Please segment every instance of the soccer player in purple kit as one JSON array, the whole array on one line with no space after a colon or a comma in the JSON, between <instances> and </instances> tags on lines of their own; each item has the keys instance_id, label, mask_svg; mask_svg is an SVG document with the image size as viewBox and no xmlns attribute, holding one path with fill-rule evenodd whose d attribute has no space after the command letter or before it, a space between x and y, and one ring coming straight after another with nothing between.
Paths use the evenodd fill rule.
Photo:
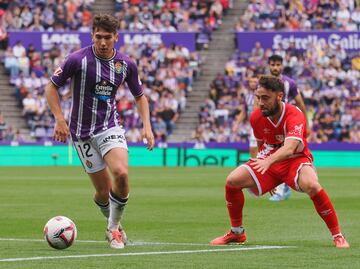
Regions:
<instances>
[{"instance_id":1,"label":"soccer player in purple kit","mask_svg":"<svg viewBox=\"0 0 360 269\"><path fill-rule=\"evenodd\" d=\"M282 74L283 68L283 59L280 55L274 54L268 58L268 64L271 75L279 78L283 81L284 85L284 102L290 102L294 101L295 105L302 111L305 116L307 127L307 134L310 135L310 130L307 118L305 105L300 93L299 92L295 81L289 77ZM291 193L290 187L284 183L278 186L277 186L275 190L270 192L273 195L270 197L270 201L280 201L288 199Z\"/></svg>"},{"instance_id":2,"label":"soccer player in purple kit","mask_svg":"<svg viewBox=\"0 0 360 269\"><path fill-rule=\"evenodd\" d=\"M143 93L136 65L130 58L114 49L114 45L118 40L118 21L112 16L105 14L94 16L92 30L92 45L81 49L69 55L59 68L55 71L45 89L45 95L55 119L55 124L53 138L57 141L65 143L70 135L74 146L85 169L89 176L95 188L94 200L108 221L106 236L111 248L120 249L124 248L127 238L120 221L129 197L128 170L128 152L124 129L119 125L117 117L115 95L119 86L126 82L134 98L143 123L143 137L150 151L154 146L154 140L149 117L149 108L147 100ZM71 78L72 101L72 110L68 124L61 109L58 89L64 85L69 78Z\"/></svg>"}]
</instances>

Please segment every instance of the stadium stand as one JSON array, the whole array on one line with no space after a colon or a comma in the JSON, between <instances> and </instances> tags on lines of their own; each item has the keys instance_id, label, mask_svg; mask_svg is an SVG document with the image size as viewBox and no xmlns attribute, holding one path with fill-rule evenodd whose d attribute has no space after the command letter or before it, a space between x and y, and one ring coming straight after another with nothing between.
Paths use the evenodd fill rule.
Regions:
<instances>
[{"instance_id":1,"label":"stadium stand","mask_svg":"<svg viewBox=\"0 0 360 269\"><path fill-rule=\"evenodd\" d=\"M7 3L2 6L4 12L5 10L4 19L5 27L9 30L45 31L55 31L76 30L81 26L90 26L92 15L92 6L93 0L71 1L60 0L54 1L34 1L15 0L13 1L7 1Z\"/></svg>"},{"instance_id":2,"label":"stadium stand","mask_svg":"<svg viewBox=\"0 0 360 269\"><path fill-rule=\"evenodd\" d=\"M360 56L358 52L347 52L339 46L332 48L326 45L321 48L311 46L303 52L295 48L294 44L290 44L289 48L274 50L261 48L261 43L258 41L250 53L236 52L226 64L224 73L219 73L214 79L210 85L209 95L200 109L198 126L193 135L193 140L197 142L247 142L250 129L247 113L246 99L248 95L248 87L247 83L253 74L261 74L270 73L267 69L267 58L274 53L282 55L284 59L284 72L295 80L304 99L308 112L307 116L312 129L309 142L321 143L330 141L349 142L359 142L359 135L360 73L359 64ZM265 1L261 4L257 1L251 1L245 14L241 17L235 27L236 31L258 30L307 30L311 28L301 28L310 19L310 24L315 26L314 30L332 30L332 22L337 21L337 26L344 30L360 28L348 28L352 20L346 13L354 15L355 22L359 10L354 1L347 1L352 4L345 5L340 1L330 1L331 5L324 1L300 1L286 1L282 5L273 1ZM331 11L330 22L320 24L313 23L325 13ZM298 18L297 27L290 25L291 17ZM274 27L266 27L263 25L270 25L269 17ZM287 21L288 25L283 25L280 21ZM239 122L240 117L240 126L236 125L235 121ZM296 2L300 6L294 6Z\"/></svg>"},{"instance_id":3,"label":"stadium stand","mask_svg":"<svg viewBox=\"0 0 360 269\"><path fill-rule=\"evenodd\" d=\"M339 47L337 52L325 47L321 52L309 49L303 53L290 49L275 51L285 57L285 69L297 82L308 109L308 117L313 130L310 142L338 141L353 142L360 142L359 131L359 69L360 56L355 53L348 53ZM199 68L204 61L202 52L191 53L181 46L177 45L167 48L163 45L156 47L145 45L122 46L121 50L130 55L138 64L152 111L152 122L157 141L164 142L176 129L181 114L184 110L194 86L194 79L206 71ZM201 143L210 141L225 142L247 142L250 126L246 114L245 100L247 91L247 80L254 72L266 74L266 59L273 52L262 48L259 42L250 54L236 52L226 64L224 75L220 73L211 83L209 96L201 107L198 126L192 135L193 140ZM54 46L46 52L38 52L31 46L25 48L20 41L13 47L7 47L6 33L0 41L3 47L7 48L2 58L11 82L15 87L18 104L23 107L23 113L32 138L37 140L48 139L52 132L53 120L46 109L43 94L43 88L49 76L69 52L79 48L75 46ZM122 30L141 31L200 31L197 41L201 40L201 35L208 24L207 41L203 44L208 44L215 29L223 24L229 5L227 1L118 1L114 2ZM356 29L350 24L355 23L359 30L360 7L351 1L345 6L342 1L301 1L265 1L250 1L245 14L240 17L235 27L236 31L259 30L313 30L332 29L333 25L319 18L331 10L331 18L335 18L341 29ZM48 1L46 5L41 1L24 1L18 0L0 4L1 25L5 29L46 30L67 30L76 29L87 32L91 23L93 1ZM140 123L133 103L125 88L118 92L118 107L122 122L128 130L128 140L134 142L140 140L140 135L136 130ZM0 139L24 139L19 132L9 125L3 125ZM68 86L61 90L63 109L67 115L70 110L70 92ZM63 18L48 16L57 12L61 15L64 6L67 12ZM234 118L243 118L239 126L234 127ZM315 71L325 76L315 76ZM293 17L297 22L289 23ZM320 53L325 57L316 57ZM129 12L123 12L126 7ZM330 112L332 116L325 116Z\"/></svg>"},{"instance_id":4,"label":"stadium stand","mask_svg":"<svg viewBox=\"0 0 360 269\"><path fill-rule=\"evenodd\" d=\"M202 1L160 1L156 0L150 1L127 1L117 0L115 6L115 16L119 19L121 30L125 30L144 32L198 32L197 43L199 48L207 47L211 39L212 31L221 25L223 16L229 7L229 2L226 0Z\"/></svg>"},{"instance_id":5,"label":"stadium stand","mask_svg":"<svg viewBox=\"0 0 360 269\"><path fill-rule=\"evenodd\" d=\"M191 90L193 80L199 73L199 68L201 60L197 53L191 53L184 47L174 44L168 49L162 44L158 47L151 47L148 43L140 46L125 47L120 49L132 56L139 66L140 74L144 81L146 93L152 107L152 120L155 126L165 125L165 130L161 127L154 130L158 141L166 141L166 137L172 133L177 119L186 104L186 97ZM25 48L19 40L13 47L8 47L3 56L3 62L6 70L10 77L10 83L15 86L15 94L19 105L23 107L23 112L32 139L41 140L50 138L54 122L45 106L45 100L43 95L44 87L49 77L65 56L80 47L64 45L55 45L47 51L36 51L33 45ZM79 29L81 31L88 31L91 19L92 1L75 1L75 5L66 1L50 1L46 4L35 1L13 1L4 8L4 20L9 30L28 30L51 31ZM154 14L153 19L158 21L162 31L173 31L168 27L174 27L166 17L172 17L175 24L175 16L182 22L180 15L183 5L192 5L189 3L181 3L176 1L164 3L160 1L149 1L147 7L130 0L130 9L141 9L141 14L146 13L150 6L153 13L158 12L160 7L161 16ZM118 96L118 108L123 120L122 124L130 130L128 137L130 141L140 141L140 136L135 133L135 127L140 124L138 116L133 104L125 89L120 89ZM206 20L211 16L217 19L212 21L212 29L221 23L221 14L223 9L219 0L212 3L199 2L204 14L198 16L194 25ZM70 111L70 96L69 85L60 90L64 112L67 116ZM64 15L66 19L62 20L47 21L47 12L54 14L64 8L70 12ZM29 9L33 20L25 24L21 21L23 14L28 14ZM129 22L129 26L137 24L137 15ZM133 31L140 30L135 28L125 28ZM189 31L190 28L180 28L184 31ZM222 1L226 9L227 1ZM199 7L192 4L193 10ZM42 14L38 19L35 14ZM38 29L33 29L36 23ZM6 141L8 136L2 136Z\"/></svg>"},{"instance_id":6,"label":"stadium stand","mask_svg":"<svg viewBox=\"0 0 360 269\"><path fill-rule=\"evenodd\" d=\"M360 29L360 8L353 0L347 1L304 1L279 1L269 0L263 1L251 0L244 15L240 16L236 25L236 31L255 31L259 30L264 31L314 30L334 30L355 31Z\"/></svg>"}]
</instances>

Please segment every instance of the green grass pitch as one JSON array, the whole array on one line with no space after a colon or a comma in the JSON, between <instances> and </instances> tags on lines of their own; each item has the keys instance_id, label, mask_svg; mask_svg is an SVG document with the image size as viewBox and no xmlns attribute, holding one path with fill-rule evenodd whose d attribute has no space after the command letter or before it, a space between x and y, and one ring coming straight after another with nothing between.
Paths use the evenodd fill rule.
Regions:
<instances>
[{"instance_id":1,"label":"green grass pitch","mask_svg":"<svg viewBox=\"0 0 360 269\"><path fill-rule=\"evenodd\" d=\"M289 200L277 203L268 201L268 195L258 199L245 193L244 223L249 241L243 246L209 246L208 241L224 233L230 228L224 198L224 181L231 168L130 168L130 180L131 190L129 203L122 222L132 243L123 250L110 249L104 239L105 221L92 201L93 188L86 174L78 167L1 167L0 172L0 268L37 268L103 268L288 268L360 268L360 169L322 168L318 170L320 181L329 194L337 211L342 229L351 245L350 249L336 249L333 245L328 230L314 209L311 201L306 195L293 192ZM48 219L57 215L69 216L76 224L78 229L78 241L68 249L62 251L52 250L42 238L43 227ZM271 249L267 246L283 246L288 248Z\"/></svg>"}]
</instances>

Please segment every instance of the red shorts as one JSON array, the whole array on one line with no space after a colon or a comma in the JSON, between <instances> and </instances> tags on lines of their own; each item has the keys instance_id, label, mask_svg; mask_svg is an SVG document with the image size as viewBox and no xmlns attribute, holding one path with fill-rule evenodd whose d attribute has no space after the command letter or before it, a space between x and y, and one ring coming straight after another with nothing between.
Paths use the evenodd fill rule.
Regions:
<instances>
[{"instance_id":1,"label":"red shorts","mask_svg":"<svg viewBox=\"0 0 360 269\"><path fill-rule=\"evenodd\" d=\"M253 168L252 165L253 162L251 160L240 166L247 168L257 186L248 190L256 196L260 196L266 193L282 183L286 183L288 185L293 189L297 191L302 191L298 184L298 172L304 165L308 165L312 166L312 163L309 158L302 156L300 157L290 158L274 164L263 174L260 173Z\"/></svg>"}]
</instances>

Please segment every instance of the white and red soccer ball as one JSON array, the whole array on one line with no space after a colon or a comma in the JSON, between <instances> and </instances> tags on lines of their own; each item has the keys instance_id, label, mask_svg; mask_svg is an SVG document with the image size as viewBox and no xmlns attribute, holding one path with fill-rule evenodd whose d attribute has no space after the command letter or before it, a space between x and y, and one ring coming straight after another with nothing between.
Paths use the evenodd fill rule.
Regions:
<instances>
[{"instance_id":1,"label":"white and red soccer ball","mask_svg":"<svg viewBox=\"0 0 360 269\"><path fill-rule=\"evenodd\" d=\"M45 225L43 234L44 238L52 248L59 249L65 249L69 247L73 244L76 239L77 235L77 230L75 225L73 221L66 217L62 216L57 216L50 219Z\"/></svg>"}]
</instances>

